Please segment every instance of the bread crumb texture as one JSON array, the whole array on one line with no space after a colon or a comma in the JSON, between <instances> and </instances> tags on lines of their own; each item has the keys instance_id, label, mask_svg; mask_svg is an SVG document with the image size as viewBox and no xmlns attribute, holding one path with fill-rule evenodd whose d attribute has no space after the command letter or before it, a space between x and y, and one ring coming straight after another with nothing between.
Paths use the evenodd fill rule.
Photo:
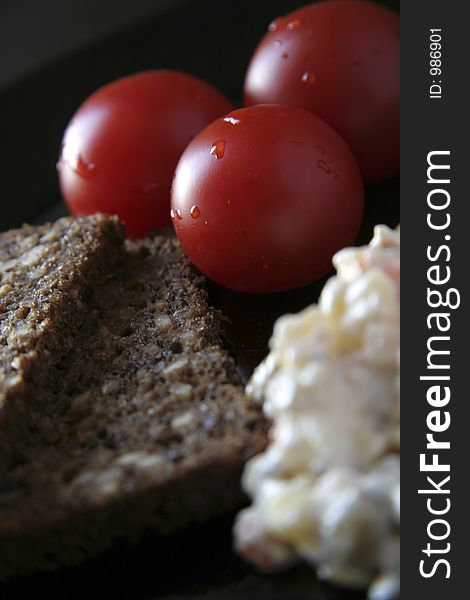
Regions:
<instances>
[{"instance_id":1,"label":"bread crumb texture","mask_svg":"<svg viewBox=\"0 0 470 600\"><path fill-rule=\"evenodd\" d=\"M243 498L240 488L240 474L245 460L265 447L267 426L258 406L246 398L233 359L225 348L221 315L208 304L203 278L189 265L176 239L164 236L122 243L122 232L116 219L101 216L78 219L64 219L49 227L27 227L0 237L2 327L0 349L0 398L4 409L8 403L26 406L25 429L0 460L0 578L78 562L103 550L118 538L136 539L148 526L166 534L184 525L236 507ZM33 364L40 361L48 376L38 376ZM10 425L18 420L19 413L11 410Z\"/></svg>"}]
</instances>

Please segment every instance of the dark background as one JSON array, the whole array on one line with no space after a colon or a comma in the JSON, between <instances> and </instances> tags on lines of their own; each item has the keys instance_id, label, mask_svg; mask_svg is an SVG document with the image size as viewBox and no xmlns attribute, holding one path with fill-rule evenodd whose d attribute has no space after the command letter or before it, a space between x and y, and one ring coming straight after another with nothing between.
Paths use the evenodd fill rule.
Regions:
<instances>
[{"instance_id":1,"label":"dark background","mask_svg":"<svg viewBox=\"0 0 470 600\"><path fill-rule=\"evenodd\" d=\"M207 80L236 102L241 98L245 71L253 51L272 20L305 4L302 0L136 0L122 2L108 0L0 0L0 230L54 215L61 201L55 168L62 134L73 113L88 95L109 81L143 69L170 68L183 70ZM231 529L233 514L206 525L193 527L162 542L150 534L135 548L122 543L99 559L75 568L62 569L58 574L39 575L0 586L0 599L34 597L65 598L108 597L145 599L238 600L364 600L365 592L338 589L318 582L311 569L301 567L287 573L269 577L257 574L231 551ZM212 299L231 319L230 333L237 347L239 366L247 372L265 355L273 321L279 314L298 310L316 299L323 281L302 289L277 295L255 297L232 293L213 286ZM382 221L394 226L398 221L399 184L397 179L366 188L366 219L358 240L363 244L369 241L373 225ZM379 2L398 11L398 0Z\"/></svg>"}]
</instances>

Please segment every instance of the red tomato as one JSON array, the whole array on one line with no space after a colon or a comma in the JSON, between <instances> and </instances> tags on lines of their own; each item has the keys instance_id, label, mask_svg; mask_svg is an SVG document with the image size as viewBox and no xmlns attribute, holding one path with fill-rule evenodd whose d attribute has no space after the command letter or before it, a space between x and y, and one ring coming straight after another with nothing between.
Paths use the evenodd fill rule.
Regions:
<instances>
[{"instance_id":1,"label":"red tomato","mask_svg":"<svg viewBox=\"0 0 470 600\"><path fill-rule=\"evenodd\" d=\"M253 56L245 81L245 101L247 105L262 103L280 103L294 105L310 111L325 120L340 133L353 149L366 181L379 180L397 173L399 168L400 33L398 16L381 6L360 0L331 0L307 6L273 22Z\"/></svg>"},{"instance_id":2,"label":"red tomato","mask_svg":"<svg viewBox=\"0 0 470 600\"><path fill-rule=\"evenodd\" d=\"M210 85L192 76L176 72L162 70L145 72L121 79L101 88L86 100L76 113L65 131L58 169L62 192L69 209L73 214L88 214L96 212L117 213L126 223L128 236L143 236L151 230L169 223L170 193L171 183L177 163L184 149L197 133L215 119L231 110L232 106L226 98Z\"/></svg>"},{"instance_id":3,"label":"red tomato","mask_svg":"<svg viewBox=\"0 0 470 600\"><path fill-rule=\"evenodd\" d=\"M225 287L244 292L274 292L304 285L321 276L331 268L331 258L336 251L354 241L361 223L363 208L363 184L359 168L349 147L329 125L306 111L293 107L277 105L261 105L235 111L211 124L194 139L182 155L175 174L172 191L172 217L176 232L190 260L207 276Z\"/></svg>"}]
</instances>

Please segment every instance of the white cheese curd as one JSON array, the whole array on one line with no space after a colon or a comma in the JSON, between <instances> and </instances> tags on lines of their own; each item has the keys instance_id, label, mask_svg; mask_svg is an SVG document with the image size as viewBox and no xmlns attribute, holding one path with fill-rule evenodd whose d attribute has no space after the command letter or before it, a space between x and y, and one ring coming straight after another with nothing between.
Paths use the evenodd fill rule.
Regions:
<instances>
[{"instance_id":1,"label":"white cheese curd","mask_svg":"<svg viewBox=\"0 0 470 600\"><path fill-rule=\"evenodd\" d=\"M400 249L399 232L378 225L369 246L341 250L333 259L338 274L327 282L317 305L312 305L297 315L287 315L277 321L270 344L270 354L257 368L247 388L249 394L263 403L265 413L272 421L271 442L266 451L250 460L246 466L243 478L244 489L253 499L253 505L239 514L235 527L235 545L240 552L264 570L282 569L299 559L316 566L319 577L344 585L369 586L369 596L375 600L389 600L399 591L399 532L400 514L399 419Z\"/></svg>"}]
</instances>

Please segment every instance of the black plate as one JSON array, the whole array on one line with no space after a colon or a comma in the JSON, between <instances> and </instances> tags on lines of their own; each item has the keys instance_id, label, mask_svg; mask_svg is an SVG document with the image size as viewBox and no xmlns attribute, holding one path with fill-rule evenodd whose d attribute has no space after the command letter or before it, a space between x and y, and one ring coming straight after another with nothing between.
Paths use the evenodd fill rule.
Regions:
<instances>
[{"instance_id":1,"label":"black plate","mask_svg":"<svg viewBox=\"0 0 470 600\"><path fill-rule=\"evenodd\" d=\"M253 50L271 20L304 4L290 0L227 1L223 0L197 0L182 2L117 35L108 37L79 53L67 56L11 86L0 94L0 172L2 184L2 206L0 214L0 230L20 225L24 221L40 222L66 212L60 200L55 165L64 127L81 101L99 86L118 77L149 68L175 68L190 72L211 82L232 98L240 98L245 70ZM180 599L203 600L269 598L275 600L356 600L365 598L365 592L339 589L317 581L311 569L302 567L274 576L264 576L257 573L232 552L231 528L234 514L207 524L195 526L163 540L149 533L136 547L121 543L97 559L80 566L12 581L0 588L1 598L28 598L32 597L65 598L108 597L173 600ZM227 331L235 344L239 368L246 378L265 355L274 320L284 312L296 312L317 299L322 281L301 289L279 294L256 296L234 293L213 285L210 290L213 303L224 311L232 321ZM384 223L394 226L399 222L399 181L393 180L366 189L366 214L358 242L369 242L374 224ZM383 4L398 10L398 1L389 0Z\"/></svg>"}]
</instances>

